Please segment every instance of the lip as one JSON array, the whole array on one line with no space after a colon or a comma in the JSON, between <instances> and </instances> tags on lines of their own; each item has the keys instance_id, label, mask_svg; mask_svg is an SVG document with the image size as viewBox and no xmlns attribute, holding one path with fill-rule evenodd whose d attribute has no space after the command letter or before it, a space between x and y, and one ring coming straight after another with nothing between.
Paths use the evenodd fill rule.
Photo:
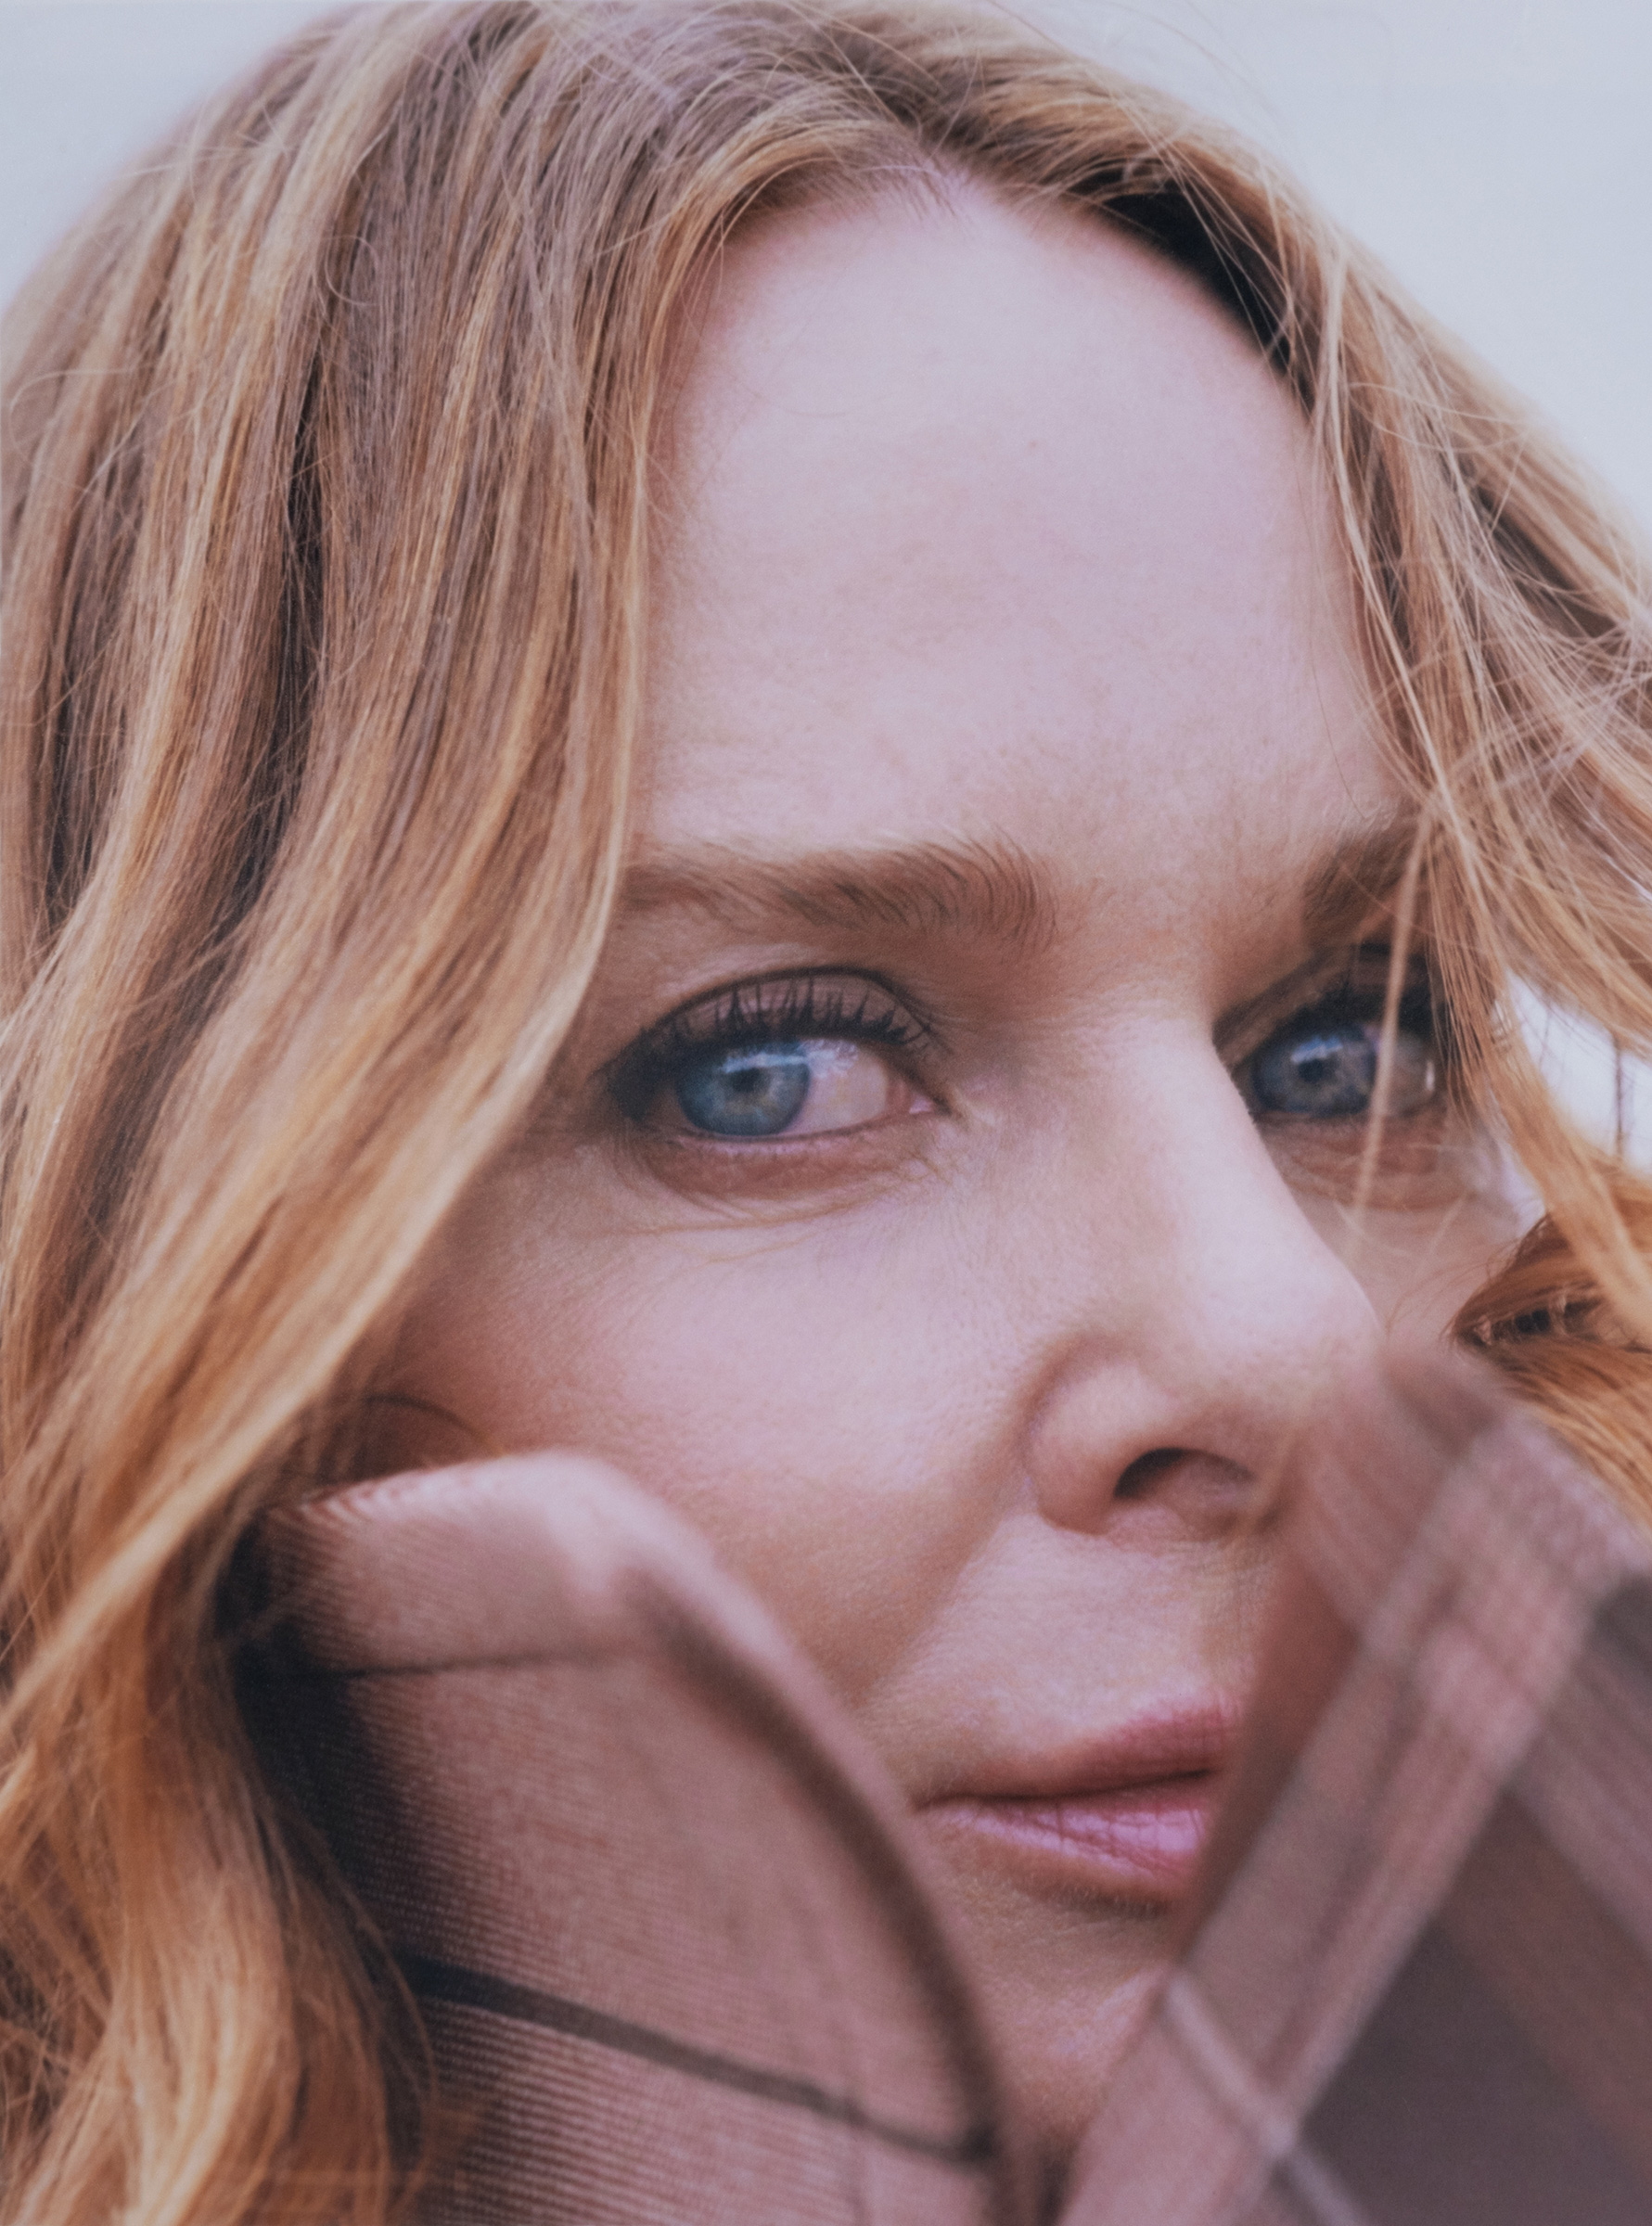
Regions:
<instances>
[{"instance_id":1,"label":"lip","mask_svg":"<svg viewBox=\"0 0 1652 2226\"><path fill-rule=\"evenodd\" d=\"M1199 1861L1233 1741L1235 1710L1214 1704L1136 1721L1093 1745L1006 1759L922 1802L917 1813L948 1857L988 1867L1035 1891L1116 1900L1148 1908L1165 1908L1185 1892Z\"/></svg>"}]
</instances>

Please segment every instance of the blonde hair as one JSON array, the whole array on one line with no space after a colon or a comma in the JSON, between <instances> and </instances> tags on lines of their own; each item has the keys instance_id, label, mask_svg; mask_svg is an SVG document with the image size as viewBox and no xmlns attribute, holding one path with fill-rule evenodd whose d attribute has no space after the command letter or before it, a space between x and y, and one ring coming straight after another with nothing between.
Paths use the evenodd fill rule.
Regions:
<instances>
[{"instance_id":1,"label":"blonde hair","mask_svg":"<svg viewBox=\"0 0 1652 2226\"><path fill-rule=\"evenodd\" d=\"M237 1540L327 1459L416 1263L459 1193L520 1122L574 1016L601 943L620 865L642 644L649 453L676 310L707 256L753 210L937 166L1108 211L1192 269L1245 321L1310 416L1338 505L1413 837L1355 894L1419 936L1448 998L1464 1075L1541 1189L1548 1219L1462 1323L1645 1508L1652 1200L1620 1163L1576 1134L1548 1096L1511 1017L1516 979L1592 1017L1632 1051L1652 1052L1652 813L1642 556L1600 494L1530 419L1256 154L1220 130L997 18L738 0L501 0L355 12L310 29L219 100L74 235L19 303L5 427L4 1125L0 1422L8 1683L0 1815L5 2206L9 2216L186 2222L381 2220L408 2185L426 2122L416 2030L378 1947L266 1785L237 1705L221 1604Z\"/></svg>"}]
</instances>

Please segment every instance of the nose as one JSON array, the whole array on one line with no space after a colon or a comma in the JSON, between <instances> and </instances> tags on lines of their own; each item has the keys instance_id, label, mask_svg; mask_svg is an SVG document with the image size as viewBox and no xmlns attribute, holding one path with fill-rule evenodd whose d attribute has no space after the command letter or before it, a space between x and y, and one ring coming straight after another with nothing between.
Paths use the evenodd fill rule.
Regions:
<instances>
[{"instance_id":1,"label":"nose","mask_svg":"<svg viewBox=\"0 0 1652 2226\"><path fill-rule=\"evenodd\" d=\"M1044 1519L1067 1530L1097 1531L1120 1520L1123 1508L1149 1502L1197 1528L1231 1521L1236 1504L1269 1489L1306 1433L1333 1424L1338 1390L1369 1371L1381 1339L1379 1323L1357 1278L1309 1222L1274 1163L1246 1106L1208 1043L1143 1048L1139 1077L1119 1072L1107 1094L1114 1116L1071 1142L1054 1190L1066 1203L1047 1224L1037 1350L1029 1358L1025 1470Z\"/></svg>"}]
</instances>

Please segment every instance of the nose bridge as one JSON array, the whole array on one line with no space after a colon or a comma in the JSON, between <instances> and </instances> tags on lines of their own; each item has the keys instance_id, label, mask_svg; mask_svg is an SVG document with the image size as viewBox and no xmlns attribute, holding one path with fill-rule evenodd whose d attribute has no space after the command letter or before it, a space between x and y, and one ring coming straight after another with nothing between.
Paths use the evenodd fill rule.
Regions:
<instances>
[{"instance_id":1,"label":"nose bridge","mask_svg":"<svg viewBox=\"0 0 1652 2226\"><path fill-rule=\"evenodd\" d=\"M1302 1215L1209 1042L1155 1030L1107 1080L1108 1117L1072 1133L1057 1186L1066 1199L1044 1286L1045 1348L1035 1365L1029 1406L1029 1464L1035 1486L1062 1521L1083 1519L1135 1460L1172 1450L1206 1455L1257 1475L1270 1469L1283 1442L1314 1414L1342 1373L1375 1349L1378 1324L1360 1284Z\"/></svg>"}]
</instances>

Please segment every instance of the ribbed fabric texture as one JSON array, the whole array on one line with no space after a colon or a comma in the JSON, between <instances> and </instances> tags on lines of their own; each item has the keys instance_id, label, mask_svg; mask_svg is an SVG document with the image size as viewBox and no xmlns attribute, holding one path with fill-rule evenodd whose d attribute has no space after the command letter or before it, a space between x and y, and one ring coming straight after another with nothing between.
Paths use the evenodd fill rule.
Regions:
<instances>
[{"instance_id":1,"label":"ribbed fabric texture","mask_svg":"<svg viewBox=\"0 0 1652 2226\"><path fill-rule=\"evenodd\" d=\"M271 1518L263 1534L266 1575L286 1616L265 1661L309 1805L410 1979L463 2133L422 2214L439 2226L1034 2226L1031 2184L967 1975L896 1793L813 1673L669 1511L590 1463L526 1457L364 1486ZM1645 2226L1652 2218L1652 1559L1591 1480L1469 1368L1412 1368L1318 1452L1288 1517L1277 1623L1177 1960L1080 2156L1062 2226Z\"/></svg>"}]
</instances>

